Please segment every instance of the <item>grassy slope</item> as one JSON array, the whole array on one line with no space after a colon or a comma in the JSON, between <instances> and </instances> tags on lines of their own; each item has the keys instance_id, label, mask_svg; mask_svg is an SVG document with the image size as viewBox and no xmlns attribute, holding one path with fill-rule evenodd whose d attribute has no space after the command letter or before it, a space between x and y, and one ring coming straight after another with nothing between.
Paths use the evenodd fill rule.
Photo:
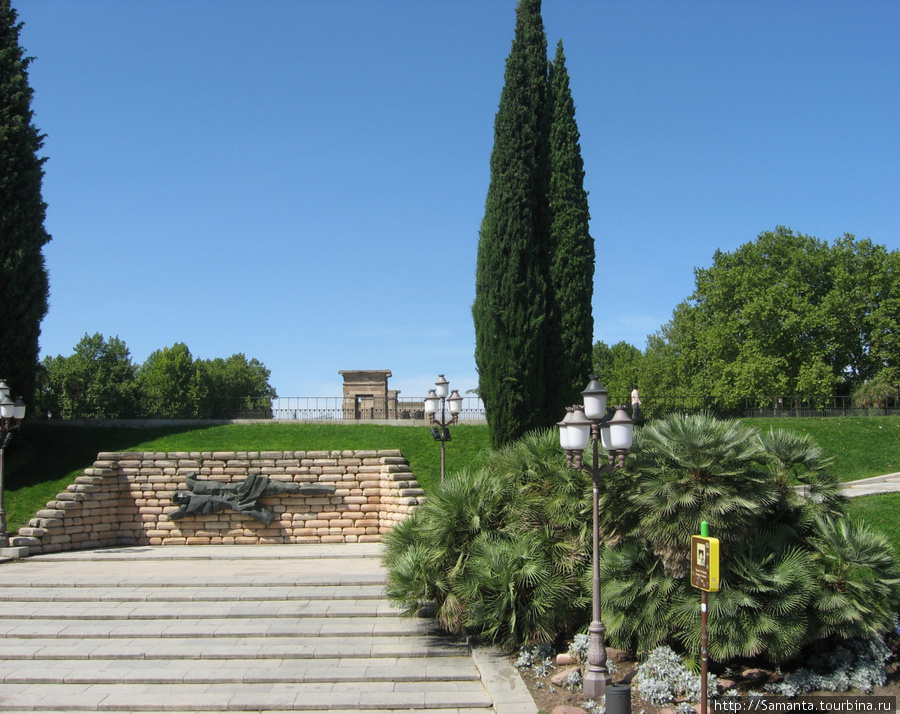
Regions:
<instances>
[{"instance_id":1,"label":"grassy slope","mask_svg":"<svg viewBox=\"0 0 900 714\"><path fill-rule=\"evenodd\" d=\"M426 491L439 481L440 449L426 427L399 427L380 425L300 424L270 423L201 427L168 427L141 429L98 427L35 426L29 429L27 421L23 430L15 435L6 452L5 475L8 520L11 533L21 526L95 460L100 451L211 451L400 449ZM900 470L900 417L871 417L867 418L791 418L746 420L761 429L786 428L810 434L835 459L834 468L843 482ZM489 435L486 426L463 425L452 428L453 440L447 444L447 468L449 472L474 461L489 448ZM858 513L889 535L900 553L900 514L899 494L894 501L882 496L853 499L851 512Z\"/></svg>"},{"instance_id":2,"label":"grassy slope","mask_svg":"<svg viewBox=\"0 0 900 714\"><path fill-rule=\"evenodd\" d=\"M7 449L5 462L6 506L10 533L22 526L89 466L101 451L259 451L263 450L318 451L388 449L401 449L417 478L426 490L440 481L440 444L434 442L427 427L396 427L384 425L291 424L274 422L270 423L201 427L168 427L141 429L103 427L83 428L60 426L38 426L18 432ZM446 444L447 471L475 461L489 446L489 435L486 426L460 425L451 428L452 441Z\"/></svg>"},{"instance_id":3,"label":"grassy slope","mask_svg":"<svg viewBox=\"0 0 900 714\"><path fill-rule=\"evenodd\" d=\"M782 428L810 434L823 449L826 455L834 458L833 470L843 482L900 471L900 417L840 417L836 418L764 418L743 420L762 430L773 428Z\"/></svg>"}]
</instances>

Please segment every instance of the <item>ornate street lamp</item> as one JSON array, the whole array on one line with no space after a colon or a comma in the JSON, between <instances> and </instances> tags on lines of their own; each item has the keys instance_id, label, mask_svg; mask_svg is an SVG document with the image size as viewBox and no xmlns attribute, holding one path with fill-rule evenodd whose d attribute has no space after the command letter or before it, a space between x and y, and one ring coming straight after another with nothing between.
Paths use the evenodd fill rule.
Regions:
<instances>
[{"instance_id":1,"label":"ornate street lamp","mask_svg":"<svg viewBox=\"0 0 900 714\"><path fill-rule=\"evenodd\" d=\"M442 484L445 477L445 443L451 440L449 425L456 424L462 409L463 398L459 395L458 390L454 390L450 394L449 383L441 373L435 384L435 389L430 390L424 402L424 410L432 425L431 432L433 438L441 443L441 466L440 475ZM436 417L439 412L441 417Z\"/></svg>"},{"instance_id":2,"label":"ornate street lamp","mask_svg":"<svg viewBox=\"0 0 900 714\"><path fill-rule=\"evenodd\" d=\"M592 621L589 628L588 664L583 676L583 689L585 697L594 698L603 695L606 687L611 683L611 677L606 666L605 627L602 621L601 610L599 567L599 482L600 476L624 465L625 457L632 445L634 424L622 406L615 407L615 414L608 418L606 404L608 392L599 382L594 375L582 394L585 405L568 408L565 418L558 424L562 449L566 452L568 466L591 474L593 482L592 513L593 523L593 544ZM593 457L590 465L583 465L582 454L591 442L593 447ZM599 448L601 444L608 454L608 462L601 465L599 459Z\"/></svg>"},{"instance_id":3,"label":"ornate street lamp","mask_svg":"<svg viewBox=\"0 0 900 714\"><path fill-rule=\"evenodd\" d=\"M7 528L7 519L4 507L3 460L4 451L11 438L13 431L18 429L25 415L26 406L21 397L13 400L10 395L10 390L5 381L0 379L0 547L7 547L9 543Z\"/></svg>"}]
</instances>

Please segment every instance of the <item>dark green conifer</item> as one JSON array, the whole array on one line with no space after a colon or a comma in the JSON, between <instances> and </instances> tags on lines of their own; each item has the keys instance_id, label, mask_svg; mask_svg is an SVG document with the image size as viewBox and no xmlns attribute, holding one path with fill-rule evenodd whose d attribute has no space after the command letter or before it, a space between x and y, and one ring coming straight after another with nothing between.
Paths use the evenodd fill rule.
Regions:
<instances>
[{"instance_id":1,"label":"dark green conifer","mask_svg":"<svg viewBox=\"0 0 900 714\"><path fill-rule=\"evenodd\" d=\"M0 300L0 324L2 331L0 342L0 378L6 379L14 394L24 396L27 402L33 393L38 360L38 342L41 321L47 312L49 288L42 248L51 238L44 227L46 206L41 195L44 158L37 157L44 138L34 126L31 107L32 91L28 83L27 69L32 58L25 57L19 42L20 24L9 0L0 0L0 288L3 296Z\"/></svg>"},{"instance_id":2,"label":"dark green conifer","mask_svg":"<svg viewBox=\"0 0 900 714\"><path fill-rule=\"evenodd\" d=\"M553 297L551 319L558 321L552 331L557 339L551 344L553 369L549 408L561 418L567 405L581 403L580 393L590 372L593 337L592 297L595 260L594 242L589 232L589 211L587 193L584 188L584 166L579 142L580 136L575 119L575 107L570 88L561 39L557 46L555 58L550 67L550 88L548 105L550 118L550 180L549 189L550 231L549 242L551 293Z\"/></svg>"},{"instance_id":3,"label":"dark green conifer","mask_svg":"<svg viewBox=\"0 0 900 714\"><path fill-rule=\"evenodd\" d=\"M540 11L541 0L521 0L517 9L515 37L506 63L505 82L495 120L495 139L491 159L491 176L480 234L473 313L476 336L475 362L479 371L479 390L484 402L494 446L505 444L536 427L547 426L548 331L552 328L548 315L550 307L547 216L548 153L549 149L546 104L547 89L547 43Z\"/></svg>"}]
</instances>

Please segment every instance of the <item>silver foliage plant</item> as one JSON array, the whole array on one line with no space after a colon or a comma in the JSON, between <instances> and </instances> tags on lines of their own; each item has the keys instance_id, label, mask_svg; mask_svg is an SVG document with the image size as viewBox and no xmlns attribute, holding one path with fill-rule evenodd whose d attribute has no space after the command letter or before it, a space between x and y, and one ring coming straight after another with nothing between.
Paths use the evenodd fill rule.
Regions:
<instances>
[{"instance_id":1,"label":"silver foliage plant","mask_svg":"<svg viewBox=\"0 0 900 714\"><path fill-rule=\"evenodd\" d=\"M793 697L816 691L844 692L854 690L870 694L875 686L880 686L886 683L885 665L892 654L880 636L866 639L860 638L846 641L834 647L815 654L807 660L806 665L789 674L783 681L766 685L766 690L779 696Z\"/></svg>"},{"instance_id":2,"label":"silver foliage plant","mask_svg":"<svg viewBox=\"0 0 900 714\"><path fill-rule=\"evenodd\" d=\"M636 688L639 694L647 703L657 706L667 706L675 703L676 699L686 699L692 702L699 702L701 697L701 678L687 669L680 656L667 646L662 646L654 650L638 668ZM708 697L714 697L717 691L717 681L715 675L709 675L707 683Z\"/></svg>"}]
</instances>

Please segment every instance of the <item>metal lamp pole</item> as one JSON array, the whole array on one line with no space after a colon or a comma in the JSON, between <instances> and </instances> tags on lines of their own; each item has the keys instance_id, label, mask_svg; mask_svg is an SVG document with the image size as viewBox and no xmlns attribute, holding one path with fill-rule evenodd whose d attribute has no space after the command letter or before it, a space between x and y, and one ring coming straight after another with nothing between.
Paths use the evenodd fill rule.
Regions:
<instances>
[{"instance_id":1,"label":"metal lamp pole","mask_svg":"<svg viewBox=\"0 0 900 714\"><path fill-rule=\"evenodd\" d=\"M611 418L607 418L606 407L607 390L597 381L597 377L592 375L590 383L582 393L585 405L568 408L566 417L559 424L561 448L566 452L568 466L591 474L593 483L592 502L593 561L592 566L592 621L589 627L588 663L583 678L583 690L585 697L594 698L603 695L606 687L612 680L606 665L605 627L602 621L599 567L599 480L601 475L624 466L625 457L633 442L634 422L630 419L622 406L615 407L615 413ZM592 462L588 465L583 464L583 452L592 441ZM599 448L601 444L608 454L608 461L601 465L599 458Z\"/></svg>"},{"instance_id":2,"label":"metal lamp pole","mask_svg":"<svg viewBox=\"0 0 900 714\"><path fill-rule=\"evenodd\" d=\"M432 425L431 430L433 438L441 443L441 467L440 471L441 483L443 483L445 476L445 443L451 440L449 425L456 425L462 409L463 398L459 395L458 390L454 390L450 394L449 383L441 373L435 384L435 389L430 390L424 402L424 409ZM441 417L436 417L439 412Z\"/></svg>"},{"instance_id":3,"label":"metal lamp pole","mask_svg":"<svg viewBox=\"0 0 900 714\"><path fill-rule=\"evenodd\" d=\"M10 390L5 381L0 379L0 547L7 547L9 543L7 528L7 518L4 506L3 461L4 451L12 436L12 432L20 428L21 422L24 418L26 406L21 397L14 400L10 397Z\"/></svg>"}]
</instances>

